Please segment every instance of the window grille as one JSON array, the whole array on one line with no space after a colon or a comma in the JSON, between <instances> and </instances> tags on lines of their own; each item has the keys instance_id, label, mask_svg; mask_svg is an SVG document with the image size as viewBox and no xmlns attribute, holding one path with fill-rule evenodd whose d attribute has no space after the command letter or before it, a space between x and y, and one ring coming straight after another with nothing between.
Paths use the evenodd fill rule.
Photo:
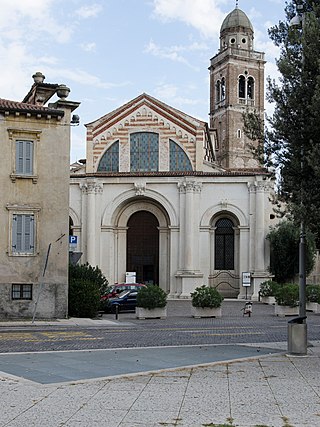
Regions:
<instances>
[{"instance_id":1,"label":"window grille","mask_svg":"<svg viewBox=\"0 0 320 427\"><path fill-rule=\"evenodd\" d=\"M234 226L231 220L227 218L223 218L218 220L216 224L215 237L215 270L234 270Z\"/></svg>"},{"instance_id":2,"label":"window grille","mask_svg":"<svg viewBox=\"0 0 320 427\"><path fill-rule=\"evenodd\" d=\"M32 284L12 284L12 300L32 300Z\"/></svg>"}]
</instances>

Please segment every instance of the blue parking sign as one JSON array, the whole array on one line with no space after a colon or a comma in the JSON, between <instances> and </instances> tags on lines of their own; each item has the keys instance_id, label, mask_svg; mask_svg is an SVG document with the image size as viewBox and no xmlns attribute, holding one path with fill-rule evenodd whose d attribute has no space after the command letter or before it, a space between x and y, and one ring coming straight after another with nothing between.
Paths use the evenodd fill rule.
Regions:
<instances>
[{"instance_id":1,"label":"blue parking sign","mask_svg":"<svg viewBox=\"0 0 320 427\"><path fill-rule=\"evenodd\" d=\"M71 236L70 234L69 239L69 244L71 244L76 245L77 243L77 236Z\"/></svg>"}]
</instances>

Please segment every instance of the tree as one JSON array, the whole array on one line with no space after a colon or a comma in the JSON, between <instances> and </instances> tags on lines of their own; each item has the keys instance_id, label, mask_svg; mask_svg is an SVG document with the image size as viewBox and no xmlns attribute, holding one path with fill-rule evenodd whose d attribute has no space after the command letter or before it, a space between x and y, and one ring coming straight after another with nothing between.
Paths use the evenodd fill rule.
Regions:
<instances>
[{"instance_id":1,"label":"tree","mask_svg":"<svg viewBox=\"0 0 320 427\"><path fill-rule=\"evenodd\" d=\"M108 281L101 271L98 266L93 267L88 263L80 265L75 265L69 264L69 280L73 279L78 280L86 280L95 283L99 290L101 296L106 294L109 286Z\"/></svg>"},{"instance_id":2,"label":"tree","mask_svg":"<svg viewBox=\"0 0 320 427\"><path fill-rule=\"evenodd\" d=\"M69 296L68 303L70 316L81 317L95 317L99 309L101 296L107 293L108 284L107 280L98 267L93 267L87 263L82 265L75 265L69 264Z\"/></svg>"},{"instance_id":3,"label":"tree","mask_svg":"<svg viewBox=\"0 0 320 427\"><path fill-rule=\"evenodd\" d=\"M275 275L275 280L280 283L284 283L292 281L295 279L299 271L299 247L300 229L292 221L283 221L273 228L267 236L267 238L270 242L270 247L271 251L270 256L270 272ZM306 238L306 273L309 274L312 270L314 263L315 243L313 234L307 231Z\"/></svg>"},{"instance_id":4,"label":"tree","mask_svg":"<svg viewBox=\"0 0 320 427\"><path fill-rule=\"evenodd\" d=\"M318 225L320 214L320 138L320 6L318 1L306 0L292 0L285 6L286 20L271 28L268 33L276 46L280 47L280 56L276 63L281 75L279 83L268 77L267 94L267 99L274 104L274 112L272 116L267 118L267 125L264 130L264 124L259 115L253 112L245 114L245 131L250 138L263 141L264 151L257 153L266 167L272 167L277 173L277 197L280 202L285 202L286 210L298 224L302 220L319 238L320 234ZM303 8L305 21L302 29L293 28L289 25L290 21L296 14L296 4L301 4Z\"/></svg>"}]
</instances>

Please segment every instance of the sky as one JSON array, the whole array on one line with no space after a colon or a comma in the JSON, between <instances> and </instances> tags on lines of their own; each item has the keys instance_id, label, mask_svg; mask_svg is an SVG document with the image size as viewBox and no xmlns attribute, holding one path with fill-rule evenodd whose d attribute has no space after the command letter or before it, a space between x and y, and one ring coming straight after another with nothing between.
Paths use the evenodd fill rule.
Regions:
<instances>
[{"instance_id":1,"label":"sky","mask_svg":"<svg viewBox=\"0 0 320 427\"><path fill-rule=\"evenodd\" d=\"M99 118L141 94L146 93L198 119L208 121L209 103L209 71L210 59L218 52L220 28L224 17L235 8L236 0L0 0L0 62L1 66L0 97L21 102L33 83L32 75L39 70L46 76L45 83L66 84L71 90L68 100L81 102L80 107L74 112L80 116L80 125L71 129L71 163L86 157L86 124ZM255 32L255 50L265 52L267 61L265 75L274 78L278 76L275 60L280 53L270 40L267 29L284 19L285 0L239 0L239 8L244 11L252 22ZM271 107L266 104L267 113Z\"/></svg>"}]
</instances>

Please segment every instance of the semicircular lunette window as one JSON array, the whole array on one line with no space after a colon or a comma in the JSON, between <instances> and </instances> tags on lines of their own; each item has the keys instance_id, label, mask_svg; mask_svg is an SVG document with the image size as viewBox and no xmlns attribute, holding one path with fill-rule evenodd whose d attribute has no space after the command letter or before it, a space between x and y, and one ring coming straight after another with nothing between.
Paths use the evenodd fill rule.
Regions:
<instances>
[{"instance_id":1,"label":"semicircular lunette window","mask_svg":"<svg viewBox=\"0 0 320 427\"><path fill-rule=\"evenodd\" d=\"M221 218L216 222L215 239L215 270L234 270L234 227L233 223L230 219L226 218Z\"/></svg>"},{"instance_id":2,"label":"semicircular lunette window","mask_svg":"<svg viewBox=\"0 0 320 427\"><path fill-rule=\"evenodd\" d=\"M170 140L170 171L192 171L192 166L190 161L187 155L183 149L176 143L174 141Z\"/></svg>"},{"instance_id":3,"label":"semicircular lunette window","mask_svg":"<svg viewBox=\"0 0 320 427\"><path fill-rule=\"evenodd\" d=\"M109 147L103 155L99 163L97 170L99 172L118 172L119 170L119 141L117 141L110 147Z\"/></svg>"}]
</instances>

